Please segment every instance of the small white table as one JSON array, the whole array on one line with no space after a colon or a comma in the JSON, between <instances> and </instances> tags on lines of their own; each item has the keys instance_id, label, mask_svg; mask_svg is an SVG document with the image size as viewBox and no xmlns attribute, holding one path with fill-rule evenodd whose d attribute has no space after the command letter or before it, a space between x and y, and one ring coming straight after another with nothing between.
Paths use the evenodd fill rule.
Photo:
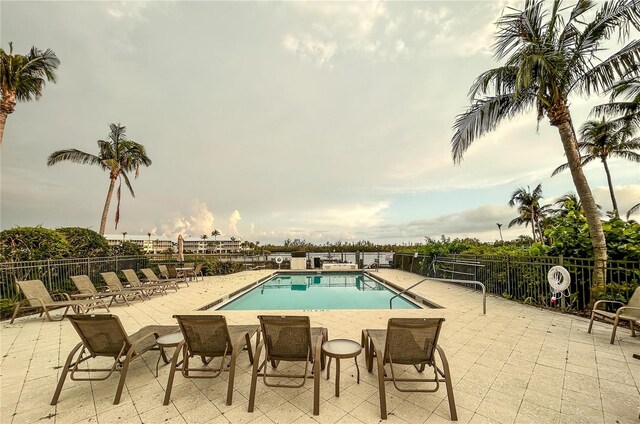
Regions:
<instances>
[{"instance_id":1,"label":"small white table","mask_svg":"<svg viewBox=\"0 0 640 424\"><path fill-rule=\"evenodd\" d=\"M182 332L177 332L168 334L158 338L156 342L160 352L156 365L156 378L159 374L159 364L161 358L167 364L170 362L165 353L165 348L176 348L184 339Z\"/></svg>"},{"instance_id":2,"label":"small white table","mask_svg":"<svg viewBox=\"0 0 640 424\"><path fill-rule=\"evenodd\" d=\"M323 343L322 348L323 353L329 357L329 361L327 367L327 381L330 377L330 366L332 357L336 359L336 371L335 396L339 398L340 359L354 358L357 374L357 384L359 384L360 376L357 360L357 356L361 353L362 348L360 344L352 340L346 339L335 339Z\"/></svg>"}]
</instances>

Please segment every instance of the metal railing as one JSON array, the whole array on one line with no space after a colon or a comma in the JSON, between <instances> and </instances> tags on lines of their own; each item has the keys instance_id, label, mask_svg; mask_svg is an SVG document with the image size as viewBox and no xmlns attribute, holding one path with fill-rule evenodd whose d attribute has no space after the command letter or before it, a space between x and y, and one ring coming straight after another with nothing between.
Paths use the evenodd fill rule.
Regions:
<instances>
[{"instance_id":1,"label":"metal railing","mask_svg":"<svg viewBox=\"0 0 640 424\"><path fill-rule=\"evenodd\" d=\"M76 258L70 259L53 259L37 261L9 262L0 263L0 298L13 298L17 296L18 292L15 282L20 281L38 279L42 281L50 292L75 291L75 287L69 279L74 275L88 275L97 288L105 284L98 274L102 272L113 271L117 272L123 269L133 269L137 271L149 265L149 259L145 256L114 256L110 257Z\"/></svg>"},{"instance_id":2,"label":"metal railing","mask_svg":"<svg viewBox=\"0 0 640 424\"><path fill-rule=\"evenodd\" d=\"M565 306L580 310L586 310L591 301L591 284L595 263L593 259L540 256L458 255L441 255L437 257L421 255L395 254L395 268L434 278L449 280L452 275L458 276L460 285L476 281L483 283L488 293L502 296L506 298L549 307L562 307L562 304L553 305L551 301L551 290L546 277L550 268L557 265L565 267L571 275L570 296ZM606 267L606 285L605 290L608 295L623 301L629 298L640 282L640 261L608 260Z\"/></svg>"}]
</instances>

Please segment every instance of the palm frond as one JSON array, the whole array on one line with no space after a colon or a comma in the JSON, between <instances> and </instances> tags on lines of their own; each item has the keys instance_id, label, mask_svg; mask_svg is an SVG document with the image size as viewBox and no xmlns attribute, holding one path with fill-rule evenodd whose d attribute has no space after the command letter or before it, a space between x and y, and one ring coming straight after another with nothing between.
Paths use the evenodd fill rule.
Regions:
<instances>
[{"instance_id":1,"label":"palm frond","mask_svg":"<svg viewBox=\"0 0 640 424\"><path fill-rule=\"evenodd\" d=\"M630 208L626 215L627 220L629 220L631 215L635 213L640 211L640 203L637 204Z\"/></svg>"},{"instance_id":2,"label":"palm frond","mask_svg":"<svg viewBox=\"0 0 640 424\"><path fill-rule=\"evenodd\" d=\"M524 95L516 96L510 93L497 96L480 99L474 101L467 111L457 116L454 126L455 132L452 138L452 155L455 163L461 162L466 151L475 140L485 134L495 129L502 120L510 118L520 113L524 112L527 108L531 107L534 101L534 97L530 95Z\"/></svg>"},{"instance_id":3,"label":"palm frond","mask_svg":"<svg viewBox=\"0 0 640 424\"><path fill-rule=\"evenodd\" d=\"M551 177L555 176L560 173L564 171L569 168L569 164L567 163L566 163L559 166L552 172Z\"/></svg>"},{"instance_id":4,"label":"palm frond","mask_svg":"<svg viewBox=\"0 0 640 424\"><path fill-rule=\"evenodd\" d=\"M126 172L123 171L120 175L124 180L126 185L129 190L131 195L135 198L135 194L130 181Z\"/></svg>"},{"instance_id":5,"label":"palm frond","mask_svg":"<svg viewBox=\"0 0 640 424\"><path fill-rule=\"evenodd\" d=\"M51 166L63 161L68 161L79 164L102 165L100 157L81 151L77 149L68 149L64 150L60 150L53 153L48 157L47 161L47 165Z\"/></svg>"}]
</instances>

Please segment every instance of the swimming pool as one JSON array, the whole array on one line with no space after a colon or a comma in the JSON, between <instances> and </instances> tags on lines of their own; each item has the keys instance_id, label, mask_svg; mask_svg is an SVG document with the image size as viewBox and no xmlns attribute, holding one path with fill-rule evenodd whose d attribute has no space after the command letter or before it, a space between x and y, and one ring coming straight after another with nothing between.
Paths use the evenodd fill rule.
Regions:
<instances>
[{"instance_id":1,"label":"swimming pool","mask_svg":"<svg viewBox=\"0 0 640 424\"><path fill-rule=\"evenodd\" d=\"M389 300L396 294L384 285L364 273L288 273L276 275L217 309L222 310L307 310L330 309L389 309ZM401 297L396 297L393 301L393 309L419 309L417 305Z\"/></svg>"}]
</instances>

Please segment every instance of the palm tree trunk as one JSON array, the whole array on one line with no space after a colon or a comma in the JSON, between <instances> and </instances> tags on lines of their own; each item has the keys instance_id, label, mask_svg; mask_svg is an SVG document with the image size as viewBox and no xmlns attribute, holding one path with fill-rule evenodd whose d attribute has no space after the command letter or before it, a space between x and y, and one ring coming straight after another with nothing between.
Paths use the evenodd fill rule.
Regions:
<instances>
[{"instance_id":1,"label":"palm tree trunk","mask_svg":"<svg viewBox=\"0 0 640 424\"><path fill-rule=\"evenodd\" d=\"M105 203L101 219L100 228L99 234L104 235L105 231L108 214L109 209L112 196L116 181L116 178L110 178L110 184Z\"/></svg>"},{"instance_id":2,"label":"palm tree trunk","mask_svg":"<svg viewBox=\"0 0 640 424\"><path fill-rule=\"evenodd\" d=\"M595 264L592 282L592 291L604 289L605 283L605 273L607 257L607 251L606 242L597 206L582 168L576 140L572 127L569 111L565 110L567 119L560 123L556 123L552 122L552 125L557 126L564 149L574 185L579 196L583 207L588 225L594 253ZM597 300L593 295L590 302Z\"/></svg>"},{"instance_id":3,"label":"palm tree trunk","mask_svg":"<svg viewBox=\"0 0 640 424\"><path fill-rule=\"evenodd\" d=\"M530 208L530 214L532 229L533 241L534 243L537 241L536 238L536 228L534 212L533 207L532 205Z\"/></svg>"},{"instance_id":4,"label":"palm tree trunk","mask_svg":"<svg viewBox=\"0 0 640 424\"><path fill-rule=\"evenodd\" d=\"M610 172L606 158L603 157L602 160L603 165L605 169L606 174L611 198L615 217L619 217L618 207L614 192L614 190L611 177Z\"/></svg>"},{"instance_id":5,"label":"palm tree trunk","mask_svg":"<svg viewBox=\"0 0 640 424\"><path fill-rule=\"evenodd\" d=\"M2 145L4 130L7 117L7 113L5 111L1 110L0 111L0 146Z\"/></svg>"}]
</instances>

